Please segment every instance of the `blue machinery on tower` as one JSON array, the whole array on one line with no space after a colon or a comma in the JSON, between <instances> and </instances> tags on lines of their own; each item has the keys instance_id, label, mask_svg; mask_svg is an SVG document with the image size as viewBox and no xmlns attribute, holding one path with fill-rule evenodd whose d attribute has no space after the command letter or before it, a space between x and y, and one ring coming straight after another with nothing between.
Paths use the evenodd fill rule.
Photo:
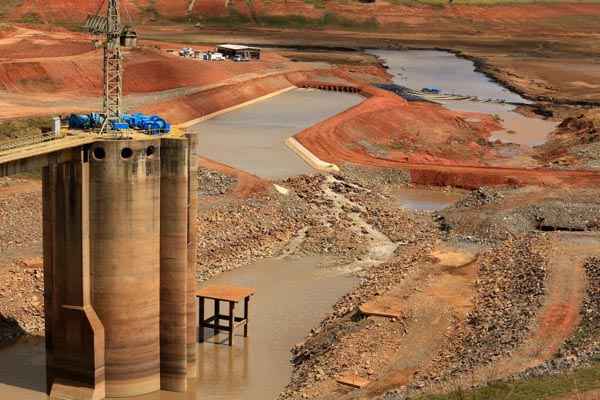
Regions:
<instances>
[{"instance_id":1,"label":"blue machinery on tower","mask_svg":"<svg viewBox=\"0 0 600 400\"><path fill-rule=\"evenodd\" d=\"M122 25L121 20L119 0L102 0L96 14L88 17L84 26L90 33L97 35L105 35L103 46L103 110L102 114L93 113L88 115L72 115L69 120L70 129L90 129L99 130L101 134L111 134L117 136L124 136L124 131L128 129L140 130L153 135L171 132L171 126L167 121L158 116L148 116L138 113L131 115L123 113L123 58L121 48L122 44L131 44L133 36L137 37L132 29ZM107 1L107 8L106 16L100 15L101 10Z\"/></svg>"}]
</instances>

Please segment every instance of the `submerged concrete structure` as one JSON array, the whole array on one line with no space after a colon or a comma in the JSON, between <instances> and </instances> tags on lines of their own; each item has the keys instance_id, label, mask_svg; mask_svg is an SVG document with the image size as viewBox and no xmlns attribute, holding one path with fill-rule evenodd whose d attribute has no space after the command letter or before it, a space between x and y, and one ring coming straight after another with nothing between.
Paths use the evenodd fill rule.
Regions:
<instances>
[{"instance_id":1,"label":"submerged concrete structure","mask_svg":"<svg viewBox=\"0 0 600 400\"><path fill-rule=\"evenodd\" d=\"M43 164L43 216L45 283L45 307L48 392L51 399L96 399L136 396L161 390L186 391L188 378L196 376L196 337L195 290L197 182L197 144L194 136L155 139L147 137L121 140L101 140L55 151L1 166L0 171L17 172L29 163L35 166Z\"/></svg>"}]
</instances>

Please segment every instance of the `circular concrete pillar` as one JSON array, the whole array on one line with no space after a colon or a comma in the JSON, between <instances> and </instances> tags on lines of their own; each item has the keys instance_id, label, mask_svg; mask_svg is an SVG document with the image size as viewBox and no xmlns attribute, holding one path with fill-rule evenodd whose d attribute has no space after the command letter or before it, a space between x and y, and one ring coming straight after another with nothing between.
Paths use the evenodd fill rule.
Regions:
<instances>
[{"instance_id":1,"label":"circular concrete pillar","mask_svg":"<svg viewBox=\"0 0 600 400\"><path fill-rule=\"evenodd\" d=\"M160 339L159 329L160 301L160 140L108 140L95 143L90 150L90 239L91 281L92 303L105 329L106 397L129 397L160 390Z\"/></svg>"}]
</instances>

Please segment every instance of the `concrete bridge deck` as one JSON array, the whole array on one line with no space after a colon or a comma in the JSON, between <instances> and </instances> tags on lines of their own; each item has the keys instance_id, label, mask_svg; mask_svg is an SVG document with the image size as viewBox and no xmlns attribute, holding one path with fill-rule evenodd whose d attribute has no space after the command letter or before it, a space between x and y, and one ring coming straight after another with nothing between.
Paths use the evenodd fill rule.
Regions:
<instances>
[{"instance_id":1,"label":"concrete bridge deck","mask_svg":"<svg viewBox=\"0 0 600 400\"><path fill-rule=\"evenodd\" d=\"M39 169L47 165L51 161L57 162L72 160L79 157L81 146L90 145L96 142L115 139L114 137L101 135L91 132L80 132L68 131L65 136L54 138L48 137L38 141L34 141L30 144L19 145L0 152L0 177L8 176L20 173ZM126 131L126 138L136 140L147 140L153 138L167 139L184 137L185 132L177 127L174 127L171 133L167 135L155 136L150 136L137 131Z\"/></svg>"},{"instance_id":2,"label":"concrete bridge deck","mask_svg":"<svg viewBox=\"0 0 600 400\"><path fill-rule=\"evenodd\" d=\"M98 135L88 134L83 134L69 135L59 138L21 147L15 148L4 152L0 152L0 177L7 176L36 169L39 169L48 164L50 160L61 160L66 161L74 155L78 156L79 148L84 145L93 143L101 139Z\"/></svg>"}]
</instances>

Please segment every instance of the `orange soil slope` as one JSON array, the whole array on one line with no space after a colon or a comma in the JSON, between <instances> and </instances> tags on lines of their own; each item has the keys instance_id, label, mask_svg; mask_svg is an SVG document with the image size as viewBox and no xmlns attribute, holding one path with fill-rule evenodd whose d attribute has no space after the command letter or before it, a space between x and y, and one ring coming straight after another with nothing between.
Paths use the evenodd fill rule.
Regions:
<instances>
[{"instance_id":1,"label":"orange soil slope","mask_svg":"<svg viewBox=\"0 0 600 400\"><path fill-rule=\"evenodd\" d=\"M591 187L600 185L600 173L587 171L570 171L492 167L481 165L478 161L488 160L495 155L474 142L477 137L484 138L496 123L488 116L473 114L460 114L429 104L410 104L389 98L375 96L355 107L305 130L295 137L319 158L332 163L348 163L367 166L408 170L412 183L436 186L451 186L473 189L483 186L504 185L536 185L556 187ZM389 150L390 143L402 146L400 151ZM466 121L475 118L482 122L474 124ZM406 149L414 151L410 154L406 153ZM432 129L437 133L431 136Z\"/></svg>"},{"instance_id":2,"label":"orange soil slope","mask_svg":"<svg viewBox=\"0 0 600 400\"><path fill-rule=\"evenodd\" d=\"M513 4L485 6L467 5L455 5L443 7L437 7L417 4L409 5L394 4L390 1L379 1L367 4L358 2L334 1L327 1L317 6L303 0L257 0L250 2L239 0L203 0L194 2L191 12L194 16L227 15L229 8L245 14L260 15L300 15L310 18L319 18L329 12L354 20L376 19L382 26L405 25L411 26L427 24L440 19L452 19L465 26L469 21L513 25L526 21L549 20L563 17L600 15L600 5L579 3L537 4ZM44 21L83 21L88 14L95 13L100 3L98 0L25 0L12 12L11 17L18 18L31 13L37 13ZM133 19L144 19L155 14L172 18L187 16L191 0L122 0L123 4Z\"/></svg>"},{"instance_id":3,"label":"orange soil slope","mask_svg":"<svg viewBox=\"0 0 600 400\"><path fill-rule=\"evenodd\" d=\"M269 190L271 184L267 181L248 173L218 162L202 157L200 157L199 162L200 167L220 172L224 174L235 178L237 182L232 191L233 195L239 198L245 198L250 197L254 194L263 192Z\"/></svg>"},{"instance_id":4,"label":"orange soil slope","mask_svg":"<svg viewBox=\"0 0 600 400\"><path fill-rule=\"evenodd\" d=\"M58 21L84 21L87 15L97 13L101 0L24 0L19 6L15 7L11 17L20 18L28 14L38 14L42 20L47 22ZM127 10L124 14L125 20L130 16L135 19L150 17L156 13L166 17L182 17L188 14L190 0L121 0L122 7ZM210 0L197 1L192 11L195 13L216 15L221 14L227 9L225 0L220 1Z\"/></svg>"},{"instance_id":5,"label":"orange soil slope","mask_svg":"<svg viewBox=\"0 0 600 400\"><path fill-rule=\"evenodd\" d=\"M88 36L84 34L48 32L23 28L17 28L0 39L0 90L24 94L46 93L50 96L65 93L71 93L83 96L96 96L101 94L102 68L102 51L94 49ZM125 52L124 94L152 92L184 87L209 85L241 75L261 74L270 71L283 70L290 61L272 52L264 52L263 60L249 63L211 63L177 57L157 49L166 47L177 48L177 45L148 43L148 46Z\"/></svg>"},{"instance_id":6,"label":"orange soil slope","mask_svg":"<svg viewBox=\"0 0 600 400\"><path fill-rule=\"evenodd\" d=\"M329 12L355 21L360 20L375 19L382 26L404 25L415 26L433 23L437 20L454 20L463 25L469 22L498 24L503 25L513 25L526 21L533 21L550 20L563 17L600 15L600 5L596 4L567 3L551 4L515 4L478 6L474 5L454 5L442 7L415 4L409 5L394 4L390 1L378 1L368 4L357 2L327 1L317 7L303 0L256 0L250 3L242 0L231 0L232 5L239 11L246 14L265 15L300 15L310 18L320 18Z\"/></svg>"},{"instance_id":7,"label":"orange soil slope","mask_svg":"<svg viewBox=\"0 0 600 400\"><path fill-rule=\"evenodd\" d=\"M414 163L429 162L440 164L454 164L461 162L479 164L481 159L493 157L493 153L490 148L481 146L477 142L489 136L490 132L500 127L489 115L453 112L437 105L425 103L409 103L396 96L374 96L357 106L341 114L300 133L298 139L311 147L319 157L333 162L332 157L348 161L368 159L374 157L383 157L388 160Z\"/></svg>"},{"instance_id":8,"label":"orange soil slope","mask_svg":"<svg viewBox=\"0 0 600 400\"><path fill-rule=\"evenodd\" d=\"M290 82L284 74L276 75L228 85L221 86L186 96L151 105L144 107L141 111L152 114L159 114L173 123L182 123L235 106L292 86Z\"/></svg>"}]
</instances>

